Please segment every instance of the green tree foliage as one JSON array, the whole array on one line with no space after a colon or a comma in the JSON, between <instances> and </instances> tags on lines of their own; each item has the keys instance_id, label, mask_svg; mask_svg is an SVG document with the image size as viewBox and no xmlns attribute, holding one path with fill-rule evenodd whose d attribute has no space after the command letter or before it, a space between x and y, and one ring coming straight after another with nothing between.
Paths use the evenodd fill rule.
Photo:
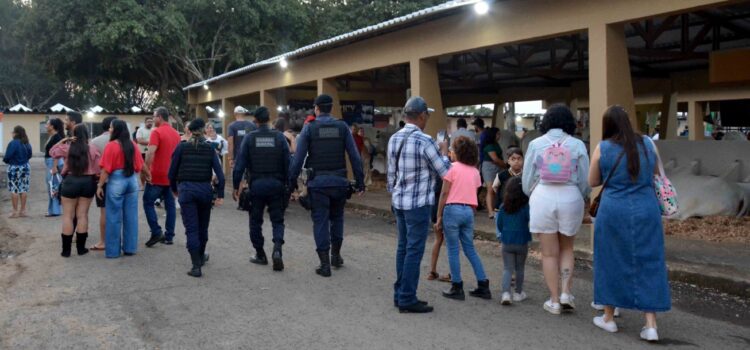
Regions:
<instances>
[{"instance_id":1,"label":"green tree foliage","mask_svg":"<svg viewBox=\"0 0 750 350\"><path fill-rule=\"evenodd\" d=\"M206 79L298 47L440 3L443 0L379 1L353 0L39 0L28 1L0 0L0 17L3 27L0 32L0 88L15 91L20 87L7 85L9 81L20 82L26 89L47 84L47 92L64 82L64 97L71 99L73 104L83 106L98 104L111 109L137 105L149 108L156 102L179 107L185 104L182 87L192 82ZM3 67L19 67L18 61L24 61L29 70L9 74ZM10 31L5 23L12 23Z\"/></svg>"}]
</instances>

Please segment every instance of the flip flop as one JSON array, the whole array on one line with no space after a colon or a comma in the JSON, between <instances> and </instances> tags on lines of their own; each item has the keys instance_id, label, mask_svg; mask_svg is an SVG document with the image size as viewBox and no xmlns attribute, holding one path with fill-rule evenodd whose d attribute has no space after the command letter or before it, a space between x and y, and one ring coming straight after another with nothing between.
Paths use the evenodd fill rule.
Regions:
<instances>
[{"instance_id":1,"label":"flip flop","mask_svg":"<svg viewBox=\"0 0 750 350\"><path fill-rule=\"evenodd\" d=\"M9 218L18 218L19 216L19 214L15 212L13 213L10 215L9 214Z\"/></svg>"},{"instance_id":2,"label":"flip flop","mask_svg":"<svg viewBox=\"0 0 750 350\"><path fill-rule=\"evenodd\" d=\"M89 247L89 250L94 251L104 251L105 249L105 247L99 247L96 245Z\"/></svg>"},{"instance_id":3,"label":"flip flop","mask_svg":"<svg viewBox=\"0 0 750 350\"><path fill-rule=\"evenodd\" d=\"M433 271L429 273L427 277L427 280L435 280L439 278L439 274L437 272Z\"/></svg>"},{"instance_id":4,"label":"flip flop","mask_svg":"<svg viewBox=\"0 0 750 350\"><path fill-rule=\"evenodd\" d=\"M439 281L444 282L451 282L451 275L449 274L445 274L447 275L440 276L438 279Z\"/></svg>"}]
</instances>

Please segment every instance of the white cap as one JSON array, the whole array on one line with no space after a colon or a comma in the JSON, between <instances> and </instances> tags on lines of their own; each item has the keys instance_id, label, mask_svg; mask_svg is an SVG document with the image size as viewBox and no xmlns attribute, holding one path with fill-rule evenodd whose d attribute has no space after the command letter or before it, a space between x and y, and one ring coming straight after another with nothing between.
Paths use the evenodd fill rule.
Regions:
<instances>
[{"instance_id":1,"label":"white cap","mask_svg":"<svg viewBox=\"0 0 750 350\"><path fill-rule=\"evenodd\" d=\"M249 111L248 110L241 106L236 106L234 109L234 113L237 114L245 114Z\"/></svg>"}]
</instances>

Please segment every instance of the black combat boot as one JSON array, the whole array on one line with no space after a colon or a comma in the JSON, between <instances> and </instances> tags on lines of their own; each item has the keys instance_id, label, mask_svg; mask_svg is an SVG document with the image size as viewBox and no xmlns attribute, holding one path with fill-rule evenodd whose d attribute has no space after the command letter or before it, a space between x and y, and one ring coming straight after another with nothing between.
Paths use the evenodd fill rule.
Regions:
<instances>
[{"instance_id":1,"label":"black combat boot","mask_svg":"<svg viewBox=\"0 0 750 350\"><path fill-rule=\"evenodd\" d=\"M478 281L478 286L476 289L469 291L469 295L471 296L480 298L485 299L491 299L491 292L489 286L489 280L487 279L482 281Z\"/></svg>"},{"instance_id":2,"label":"black combat boot","mask_svg":"<svg viewBox=\"0 0 750 350\"><path fill-rule=\"evenodd\" d=\"M206 244L205 243L201 245L200 252L200 256L202 257L201 262L201 266L205 265L205 263L209 261L209 254L206 254L205 252L206 248Z\"/></svg>"},{"instance_id":3,"label":"black combat boot","mask_svg":"<svg viewBox=\"0 0 750 350\"><path fill-rule=\"evenodd\" d=\"M69 235L61 234L62 242L62 249L61 256L66 257L70 257L71 253L72 240L73 236Z\"/></svg>"},{"instance_id":4,"label":"black combat boot","mask_svg":"<svg viewBox=\"0 0 750 350\"><path fill-rule=\"evenodd\" d=\"M190 252L190 255L192 264L192 268L187 274L193 277L201 277L202 275L201 267L202 259L201 253L199 251L197 252Z\"/></svg>"},{"instance_id":5,"label":"black combat boot","mask_svg":"<svg viewBox=\"0 0 750 350\"><path fill-rule=\"evenodd\" d=\"M343 258L341 257L340 252L342 244L340 243L335 243L337 244L332 244L331 257L330 262L331 260L331 265L336 268L339 268L343 266L344 262Z\"/></svg>"},{"instance_id":6,"label":"black combat boot","mask_svg":"<svg viewBox=\"0 0 750 350\"><path fill-rule=\"evenodd\" d=\"M318 251L319 261L320 259L320 265L316 269L316 273L321 276L326 277L331 277L331 269L329 251Z\"/></svg>"},{"instance_id":7,"label":"black combat boot","mask_svg":"<svg viewBox=\"0 0 750 350\"><path fill-rule=\"evenodd\" d=\"M275 243L274 246L272 254L273 270L276 271L282 271L284 268L284 266L282 258L282 244L280 243Z\"/></svg>"},{"instance_id":8,"label":"black combat boot","mask_svg":"<svg viewBox=\"0 0 750 350\"><path fill-rule=\"evenodd\" d=\"M262 248L260 249L256 249L256 253L255 256L251 257L250 262L256 264L263 265L267 265L268 263L267 257L263 249Z\"/></svg>"},{"instance_id":9,"label":"black combat boot","mask_svg":"<svg viewBox=\"0 0 750 350\"><path fill-rule=\"evenodd\" d=\"M463 288L463 282L457 282L459 283L452 282L451 284L451 288L442 292L443 296L447 298L458 300L465 300L465 296Z\"/></svg>"},{"instance_id":10,"label":"black combat boot","mask_svg":"<svg viewBox=\"0 0 750 350\"><path fill-rule=\"evenodd\" d=\"M87 254L90 250L85 247L85 245L88 235L88 233L76 233L76 244L77 252L78 256Z\"/></svg>"}]
</instances>

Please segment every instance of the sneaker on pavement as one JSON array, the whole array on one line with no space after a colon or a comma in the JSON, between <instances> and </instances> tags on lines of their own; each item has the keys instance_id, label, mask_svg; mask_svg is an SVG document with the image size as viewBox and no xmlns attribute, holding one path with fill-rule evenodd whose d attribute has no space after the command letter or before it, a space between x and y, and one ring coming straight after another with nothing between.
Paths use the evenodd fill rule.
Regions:
<instances>
[{"instance_id":1,"label":"sneaker on pavement","mask_svg":"<svg viewBox=\"0 0 750 350\"><path fill-rule=\"evenodd\" d=\"M161 242L162 244L169 245L173 245L173 240L171 240L165 239L165 240Z\"/></svg>"},{"instance_id":2,"label":"sneaker on pavement","mask_svg":"<svg viewBox=\"0 0 750 350\"><path fill-rule=\"evenodd\" d=\"M504 305L511 305L511 294L508 292L503 292L501 298L501 304Z\"/></svg>"},{"instance_id":3,"label":"sneaker on pavement","mask_svg":"<svg viewBox=\"0 0 750 350\"><path fill-rule=\"evenodd\" d=\"M604 310L605 306L600 304L597 304L592 301L591 303L591 307L595 309L595 310L602 311ZM620 309L617 307L615 307L614 312L614 317L620 317Z\"/></svg>"},{"instance_id":4,"label":"sneaker on pavement","mask_svg":"<svg viewBox=\"0 0 750 350\"><path fill-rule=\"evenodd\" d=\"M544 310L548 311L550 313L555 315L559 315L561 312L561 307L560 303L554 303L550 300L547 300L544 304L543 306Z\"/></svg>"},{"instance_id":5,"label":"sneaker on pavement","mask_svg":"<svg viewBox=\"0 0 750 350\"><path fill-rule=\"evenodd\" d=\"M513 293L513 298L511 299L515 302L520 302L526 299L527 299L527 297L526 293L522 291L521 293Z\"/></svg>"},{"instance_id":6,"label":"sneaker on pavement","mask_svg":"<svg viewBox=\"0 0 750 350\"><path fill-rule=\"evenodd\" d=\"M573 295L572 294L562 293L560 296L560 304L563 310L571 310L575 309L574 299L575 299Z\"/></svg>"},{"instance_id":7,"label":"sneaker on pavement","mask_svg":"<svg viewBox=\"0 0 750 350\"><path fill-rule=\"evenodd\" d=\"M417 302L415 304L407 306L399 306L399 312L402 313L428 313L433 312L433 307L428 305L425 305L421 303Z\"/></svg>"},{"instance_id":8,"label":"sneaker on pavement","mask_svg":"<svg viewBox=\"0 0 750 350\"><path fill-rule=\"evenodd\" d=\"M157 236L153 236L144 244L148 247L151 247L155 245L157 243L163 242L165 240L165 236L163 235L159 235Z\"/></svg>"},{"instance_id":9,"label":"sneaker on pavement","mask_svg":"<svg viewBox=\"0 0 750 350\"><path fill-rule=\"evenodd\" d=\"M659 339L658 335L657 330L656 328L648 328L644 327L640 333L640 334L641 339L651 342L657 342Z\"/></svg>"},{"instance_id":10,"label":"sneaker on pavement","mask_svg":"<svg viewBox=\"0 0 750 350\"><path fill-rule=\"evenodd\" d=\"M598 327L608 332L613 333L617 332L618 328L616 324L613 320L607 321L609 322L604 321L604 316L598 316L593 318L593 323Z\"/></svg>"}]
</instances>

